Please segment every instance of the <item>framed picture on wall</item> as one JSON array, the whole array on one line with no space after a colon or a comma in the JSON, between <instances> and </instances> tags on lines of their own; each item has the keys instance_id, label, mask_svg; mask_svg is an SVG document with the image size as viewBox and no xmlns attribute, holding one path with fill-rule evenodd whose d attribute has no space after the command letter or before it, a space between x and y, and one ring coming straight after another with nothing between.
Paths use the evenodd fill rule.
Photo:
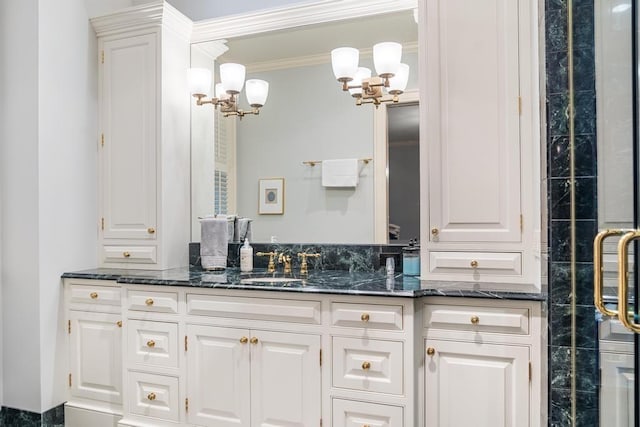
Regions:
<instances>
[{"instance_id":1,"label":"framed picture on wall","mask_svg":"<svg viewBox=\"0 0 640 427\"><path fill-rule=\"evenodd\" d=\"M258 213L268 215L282 215L284 212L284 178L271 178L267 179L259 179L259 194Z\"/></svg>"}]
</instances>

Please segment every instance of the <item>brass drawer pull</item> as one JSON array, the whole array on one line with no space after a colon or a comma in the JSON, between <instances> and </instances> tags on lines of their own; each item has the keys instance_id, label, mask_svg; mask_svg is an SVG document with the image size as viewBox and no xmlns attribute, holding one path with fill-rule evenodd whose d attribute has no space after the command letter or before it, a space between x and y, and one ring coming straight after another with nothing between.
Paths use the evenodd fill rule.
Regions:
<instances>
[{"instance_id":1,"label":"brass drawer pull","mask_svg":"<svg viewBox=\"0 0 640 427\"><path fill-rule=\"evenodd\" d=\"M239 343L246 344L248 342L248 338L243 336L244 337L241 337L239 341L241 342Z\"/></svg>"},{"instance_id":2,"label":"brass drawer pull","mask_svg":"<svg viewBox=\"0 0 640 427\"><path fill-rule=\"evenodd\" d=\"M152 392L148 394L147 397L148 400L152 401L156 399L156 394Z\"/></svg>"},{"instance_id":3,"label":"brass drawer pull","mask_svg":"<svg viewBox=\"0 0 640 427\"><path fill-rule=\"evenodd\" d=\"M368 322L370 319L370 315L367 313L363 313L361 316L361 320L364 322Z\"/></svg>"},{"instance_id":4,"label":"brass drawer pull","mask_svg":"<svg viewBox=\"0 0 640 427\"><path fill-rule=\"evenodd\" d=\"M154 304L154 300L152 298L148 298L147 300L146 298L145 304L148 306L152 306Z\"/></svg>"},{"instance_id":5,"label":"brass drawer pull","mask_svg":"<svg viewBox=\"0 0 640 427\"><path fill-rule=\"evenodd\" d=\"M473 268L477 268L478 266L478 262L477 260L473 260L470 262L470 266Z\"/></svg>"},{"instance_id":6,"label":"brass drawer pull","mask_svg":"<svg viewBox=\"0 0 640 427\"><path fill-rule=\"evenodd\" d=\"M479 317L474 315L475 316L472 316L470 320L473 325L478 325L479 323L479 319L480 321Z\"/></svg>"},{"instance_id":7,"label":"brass drawer pull","mask_svg":"<svg viewBox=\"0 0 640 427\"><path fill-rule=\"evenodd\" d=\"M155 228L151 227L150 226L147 230L148 233L150 234L154 234L155 232Z\"/></svg>"},{"instance_id":8,"label":"brass drawer pull","mask_svg":"<svg viewBox=\"0 0 640 427\"><path fill-rule=\"evenodd\" d=\"M131 256L129 252L128 251L124 251L126 252L123 252L123 256L126 258L129 258Z\"/></svg>"},{"instance_id":9,"label":"brass drawer pull","mask_svg":"<svg viewBox=\"0 0 640 427\"><path fill-rule=\"evenodd\" d=\"M90 293L90 298L92 299L96 299L98 298L98 294L97 292L94 292Z\"/></svg>"},{"instance_id":10,"label":"brass drawer pull","mask_svg":"<svg viewBox=\"0 0 640 427\"><path fill-rule=\"evenodd\" d=\"M150 348L154 348L155 346L155 341L151 340L149 340L146 345Z\"/></svg>"},{"instance_id":11,"label":"brass drawer pull","mask_svg":"<svg viewBox=\"0 0 640 427\"><path fill-rule=\"evenodd\" d=\"M250 339L250 343L252 344L256 344L258 343L258 339L257 337L253 337Z\"/></svg>"},{"instance_id":12,"label":"brass drawer pull","mask_svg":"<svg viewBox=\"0 0 640 427\"><path fill-rule=\"evenodd\" d=\"M426 351L427 355L432 356L435 354L435 349L431 347L428 347Z\"/></svg>"},{"instance_id":13,"label":"brass drawer pull","mask_svg":"<svg viewBox=\"0 0 640 427\"><path fill-rule=\"evenodd\" d=\"M432 236L436 237L439 233L439 229L437 228L432 228L431 231Z\"/></svg>"},{"instance_id":14,"label":"brass drawer pull","mask_svg":"<svg viewBox=\"0 0 640 427\"><path fill-rule=\"evenodd\" d=\"M370 362L366 361L362 363L362 370L369 370L371 366Z\"/></svg>"},{"instance_id":15,"label":"brass drawer pull","mask_svg":"<svg viewBox=\"0 0 640 427\"><path fill-rule=\"evenodd\" d=\"M118 321L116 322L117 326L121 328L122 326L122 321Z\"/></svg>"}]
</instances>

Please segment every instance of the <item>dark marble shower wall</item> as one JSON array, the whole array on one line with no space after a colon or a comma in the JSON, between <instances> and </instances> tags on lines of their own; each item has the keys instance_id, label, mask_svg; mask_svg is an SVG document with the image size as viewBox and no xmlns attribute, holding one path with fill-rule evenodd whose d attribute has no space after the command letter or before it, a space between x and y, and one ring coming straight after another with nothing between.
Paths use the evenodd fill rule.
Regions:
<instances>
[{"instance_id":1,"label":"dark marble shower wall","mask_svg":"<svg viewBox=\"0 0 640 427\"><path fill-rule=\"evenodd\" d=\"M568 51L567 0L546 0L545 9L546 32L545 37L546 57L547 147L547 174L549 266L549 366L550 426L571 426L571 286L570 245L570 175L568 103ZM597 186L594 35L594 6L592 1L573 0L573 33L575 130L576 246L576 266L577 286L575 298L577 323L576 376L576 426L598 426L598 368L597 327L593 302L593 263L592 242L597 230Z\"/></svg>"}]
</instances>

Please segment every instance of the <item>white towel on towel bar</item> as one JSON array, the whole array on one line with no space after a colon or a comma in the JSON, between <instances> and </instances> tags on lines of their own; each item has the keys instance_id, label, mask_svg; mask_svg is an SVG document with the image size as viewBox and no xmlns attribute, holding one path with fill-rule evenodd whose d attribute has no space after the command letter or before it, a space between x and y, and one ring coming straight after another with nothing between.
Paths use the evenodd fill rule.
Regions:
<instances>
[{"instance_id":1,"label":"white towel on towel bar","mask_svg":"<svg viewBox=\"0 0 640 427\"><path fill-rule=\"evenodd\" d=\"M333 160L322 160L322 187L357 187L359 180L359 168L358 159L337 159Z\"/></svg>"}]
</instances>

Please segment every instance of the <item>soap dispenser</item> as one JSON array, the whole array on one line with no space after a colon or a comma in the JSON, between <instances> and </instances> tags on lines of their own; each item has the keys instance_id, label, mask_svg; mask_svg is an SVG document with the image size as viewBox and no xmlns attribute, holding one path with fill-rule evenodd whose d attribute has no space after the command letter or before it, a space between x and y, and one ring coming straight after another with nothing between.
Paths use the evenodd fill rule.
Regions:
<instances>
[{"instance_id":1,"label":"soap dispenser","mask_svg":"<svg viewBox=\"0 0 640 427\"><path fill-rule=\"evenodd\" d=\"M244 243L240 250L240 272L251 272L253 268L253 248L250 246L247 238L245 238Z\"/></svg>"},{"instance_id":2,"label":"soap dispenser","mask_svg":"<svg viewBox=\"0 0 640 427\"><path fill-rule=\"evenodd\" d=\"M408 276L420 276L420 248L417 243L417 239L413 239L409 241L409 246L403 248L403 275Z\"/></svg>"}]
</instances>

